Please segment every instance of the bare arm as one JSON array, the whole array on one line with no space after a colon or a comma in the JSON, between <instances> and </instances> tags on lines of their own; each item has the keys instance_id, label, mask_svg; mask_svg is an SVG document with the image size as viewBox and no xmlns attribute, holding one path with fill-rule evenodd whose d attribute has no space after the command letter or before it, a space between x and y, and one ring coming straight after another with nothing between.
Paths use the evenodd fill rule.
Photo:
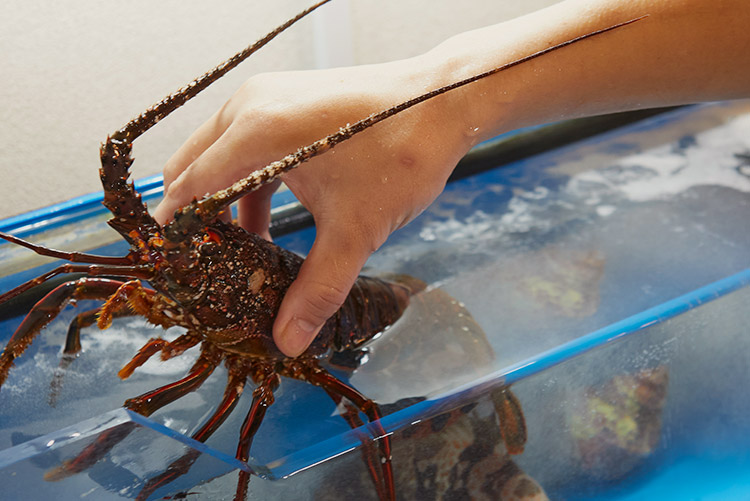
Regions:
<instances>
[{"instance_id":1,"label":"bare arm","mask_svg":"<svg viewBox=\"0 0 750 501\"><path fill-rule=\"evenodd\" d=\"M600 28L644 15L649 17L626 28L569 47L476 84L476 88L462 90L467 103L466 109L478 111L478 115L468 118L488 128L482 140L500 131L567 118L640 108L744 97L750 96L750 4L742 0L707 1L703 0L568 0L509 22L462 34L447 41L426 56L449 68L443 74L467 74Z\"/></svg>"},{"instance_id":2,"label":"bare arm","mask_svg":"<svg viewBox=\"0 0 750 501\"><path fill-rule=\"evenodd\" d=\"M587 115L630 109L750 96L750 2L743 0L569 0L512 21L458 35L418 58L384 64L319 71L262 75L251 79L177 151L165 168L166 197L154 215L164 222L174 210L198 196L221 189L257 169L356 120L439 86L476 74L585 33L648 14L646 19L602 36L583 41L416 106L368 130L284 176L284 181L315 217L317 237L298 277L285 297L274 326L274 336L281 350L294 357L306 348L327 318L340 306L367 258L394 230L410 221L437 197L458 160L477 142L519 127ZM267 236L270 189L264 189L240 200L240 225Z\"/></svg>"}]
</instances>

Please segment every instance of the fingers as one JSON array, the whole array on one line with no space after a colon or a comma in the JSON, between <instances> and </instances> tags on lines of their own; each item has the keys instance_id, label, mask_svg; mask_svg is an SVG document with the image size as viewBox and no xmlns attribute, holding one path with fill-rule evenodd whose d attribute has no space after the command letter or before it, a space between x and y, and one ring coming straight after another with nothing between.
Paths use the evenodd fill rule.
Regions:
<instances>
[{"instance_id":1,"label":"fingers","mask_svg":"<svg viewBox=\"0 0 750 501\"><path fill-rule=\"evenodd\" d=\"M288 356L296 357L307 349L323 325L342 305L358 275L372 250L357 244L357 239L343 239L338 231L324 232L320 231L312 249L302 266L300 273L287 292L278 313L273 330L274 339L279 349Z\"/></svg>"},{"instance_id":2,"label":"fingers","mask_svg":"<svg viewBox=\"0 0 750 501\"><path fill-rule=\"evenodd\" d=\"M180 172L180 163L191 159L209 141L208 137L217 130L207 127L206 134L185 145L176 155L175 167L169 172L179 172L170 183L165 172L165 197L152 214L158 222L163 223L171 218L175 210L186 205L196 198L224 189L251 172L260 165L250 153L251 149L250 138L254 137L252 131L234 124L229 127L191 163Z\"/></svg>"},{"instance_id":3,"label":"fingers","mask_svg":"<svg viewBox=\"0 0 750 501\"><path fill-rule=\"evenodd\" d=\"M211 117L197 129L193 133L183 145L176 151L168 161L164 169L164 186L166 191L178 176L220 137L227 130L228 122L223 118L226 109L222 108Z\"/></svg>"},{"instance_id":4,"label":"fingers","mask_svg":"<svg viewBox=\"0 0 750 501\"><path fill-rule=\"evenodd\" d=\"M220 123L223 110L220 110L196 130L190 137L171 157L166 164L163 172L164 178L163 182L165 198L151 213L161 225L172 217L173 212L180 206L178 201L182 197L176 197L175 193L170 193L174 183L194 161L198 159L207 149L219 139L226 130L226 126ZM192 200L188 199L186 203Z\"/></svg>"},{"instance_id":5,"label":"fingers","mask_svg":"<svg viewBox=\"0 0 750 501\"><path fill-rule=\"evenodd\" d=\"M281 183L280 179L261 187L249 196L246 196L239 200L238 207L238 221L239 225L249 231L256 233L266 240L271 240L271 236L269 230L271 219L271 199L273 194Z\"/></svg>"}]
</instances>

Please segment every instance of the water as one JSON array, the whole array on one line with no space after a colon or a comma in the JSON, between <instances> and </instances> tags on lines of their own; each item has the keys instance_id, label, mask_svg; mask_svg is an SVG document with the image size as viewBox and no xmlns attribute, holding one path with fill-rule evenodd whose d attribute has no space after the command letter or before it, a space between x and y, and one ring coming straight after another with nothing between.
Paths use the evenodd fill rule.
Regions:
<instances>
[{"instance_id":1,"label":"water","mask_svg":"<svg viewBox=\"0 0 750 501\"><path fill-rule=\"evenodd\" d=\"M495 450L491 470L515 464L554 499L640 499L689 491L690 480L704 494L744 492L733 474L746 466L747 402L737 389L747 386L747 287L673 318L656 317L647 322L655 324L616 341L538 372L532 362L583 338L750 267L750 183L743 154L750 150L750 104L739 103L684 110L454 183L424 215L397 233L367 264L373 271L410 274L429 284L402 320L372 344L363 366L352 374L337 373L391 412L382 423L399 438L422 429L424 441L404 439L399 461L406 471L447 433L457 434L464 448L497 417L488 398L505 375L524 374L513 386L526 415L529 437L524 454L509 459L495 430L480 433ZM84 352L68 369L56 408L47 402L69 320L92 305L84 302L52 323L17 363L0 395L0 450L6 452L1 474L8 493L24 492L42 499L51 488L68 496L127 497L185 451L185 441L220 401L226 382L225 370L218 369L200 390L137 422L140 430L116 447L101 466L51 487L38 479L46 470L77 453L86 441L71 435L55 449L39 449L14 463L15 447L48 442L60 429L73 430L90 420L107 430L119 422L111 420L125 399L179 379L197 355L195 349L167 363L150 362L123 383L115 375L143 343L161 332L136 319L122 319L106 332L89 329L83 335ZM259 496L306 492L332 493L336 478L344 478L365 497L374 492L361 458L362 430L352 432L322 390L285 379L253 445L250 462L257 472L276 481L254 479L250 489ZM181 488L217 499L233 496L236 464L231 461L250 396L244 395L236 411L208 443L198 467L156 495L172 495ZM634 380L665 390L651 405L654 419L634 426L632 394L621 388ZM282 246L305 253L315 233L307 230L280 239ZM4 277L1 290L39 272L33 270ZM667 371L666 383L649 382L642 371ZM608 414L621 432L611 437L601 423ZM1 323L6 340L21 318L8 318ZM710 483L696 473L723 470L725 474ZM481 404L460 415L455 410L477 401ZM65 247L75 248L75 233L68 233ZM1 258L9 270L16 250ZM444 429L446 411L455 419Z\"/></svg>"}]
</instances>

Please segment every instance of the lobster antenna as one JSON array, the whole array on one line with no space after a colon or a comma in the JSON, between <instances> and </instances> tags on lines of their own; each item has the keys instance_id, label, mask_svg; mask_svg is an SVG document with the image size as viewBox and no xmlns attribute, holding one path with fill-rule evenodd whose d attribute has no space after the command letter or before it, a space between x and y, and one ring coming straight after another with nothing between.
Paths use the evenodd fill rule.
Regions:
<instances>
[{"instance_id":1,"label":"lobster antenna","mask_svg":"<svg viewBox=\"0 0 750 501\"><path fill-rule=\"evenodd\" d=\"M171 113L254 53L290 26L330 0L322 0L301 12L278 27L253 44L149 108L113 134L102 144L100 151L101 162L100 177L104 191L103 205L115 216L107 222L132 245L136 245L136 241L144 242L159 236L161 228L149 213L132 183L128 183L130 169L133 159L131 154L133 141Z\"/></svg>"},{"instance_id":2,"label":"lobster antenna","mask_svg":"<svg viewBox=\"0 0 750 501\"><path fill-rule=\"evenodd\" d=\"M408 100L383 111L371 115L353 124L340 128L337 132L299 149L295 152L258 170L227 188L217 192L200 200L196 200L175 212L175 219L164 226L164 233L168 240L175 242L181 241L184 237L193 233L214 219L218 213L243 196L274 180L304 162L329 150L336 145L373 125L422 102L455 89L529 61L587 38L593 37L628 25L643 19L649 15L644 15L639 17L579 36L549 47L487 71L447 85Z\"/></svg>"},{"instance_id":3,"label":"lobster antenna","mask_svg":"<svg viewBox=\"0 0 750 501\"><path fill-rule=\"evenodd\" d=\"M112 139L127 143L131 142L179 107L238 65L251 55L264 46L279 34L310 13L332 0L322 0L296 15L254 43L180 89L149 108L112 135Z\"/></svg>"}]
</instances>

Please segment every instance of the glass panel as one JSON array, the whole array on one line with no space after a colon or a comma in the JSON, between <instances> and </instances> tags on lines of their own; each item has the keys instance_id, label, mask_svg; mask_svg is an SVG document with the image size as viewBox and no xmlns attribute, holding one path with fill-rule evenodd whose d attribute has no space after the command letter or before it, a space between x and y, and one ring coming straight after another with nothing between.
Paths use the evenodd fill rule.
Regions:
<instances>
[{"instance_id":1,"label":"glass panel","mask_svg":"<svg viewBox=\"0 0 750 501\"><path fill-rule=\"evenodd\" d=\"M745 287L682 314L576 356L560 364L518 380L510 387L522 405L529 437L522 454L509 456L501 436L501 420L491 397L500 387L453 399L453 404L476 402L405 427L393 434L393 466L397 492L401 499L478 499L502 499L517 487L534 496L529 499L567 499L586 500L697 499L746 500L750 495L750 484L746 473L750 465L750 402L741 390L750 384L750 340L746 332L750 319L750 287ZM281 496L296 499L378 499L360 449L344 448L341 454L324 463L275 482L253 481L250 491L260 496ZM197 487L195 492L216 492L232 488L232 474Z\"/></svg>"},{"instance_id":2,"label":"glass panel","mask_svg":"<svg viewBox=\"0 0 750 501\"><path fill-rule=\"evenodd\" d=\"M241 466L239 462L231 457L219 456L202 444L192 441L158 425L154 426L141 416L121 408L80 422L75 425L41 437L32 438L19 433L13 434L13 441L20 444L0 452L0 481L3 487L3 499L86 499L131 499L148 491L154 497L187 490L204 479L222 475ZM164 487L148 482L163 474L170 466L185 458L194 461L191 468Z\"/></svg>"},{"instance_id":3,"label":"glass panel","mask_svg":"<svg viewBox=\"0 0 750 501\"><path fill-rule=\"evenodd\" d=\"M518 382L512 387L524 405L529 431L529 443L518 463L543 485L552 499L634 500L639 499L747 499L750 495L750 482L746 473L750 465L750 401L742 390L750 385L750 341L748 335L750 288L740 290L543 372Z\"/></svg>"}]
</instances>

